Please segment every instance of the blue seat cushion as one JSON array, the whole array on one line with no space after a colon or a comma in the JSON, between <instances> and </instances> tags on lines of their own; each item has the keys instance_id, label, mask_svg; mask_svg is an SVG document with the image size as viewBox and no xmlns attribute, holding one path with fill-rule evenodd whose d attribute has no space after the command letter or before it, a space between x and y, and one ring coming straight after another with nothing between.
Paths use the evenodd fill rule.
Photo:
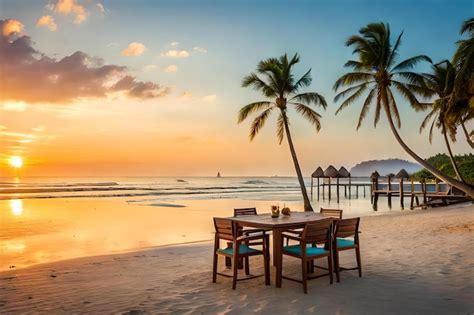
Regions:
<instances>
[{"instance_id":1,"label":"blue seat cushion","mask_svg":"<svg viewBox=\"0 0 474 315\"><path fill-rule=\"evenodd\" d=\"M315 256L329 253L329 251L328 251L323 248L313 247L309 245L306 248L306 255L309 256ZM302 251L300 245L291 245L289 246L284 246L283 248L283 252L285 252L300 256L302 255Z\"/></svg>"},{"instance_id":2,"label":"blue seat cushion","mask_svg":"<svg viewBox=\"0 0 474 315\"><path fill-rule=\"evenodd\" d=\"M244 254L242 255L249 254L260 253L261 251L248 247L250 246L244 245L240 245L239 248L239 254ZM219 249L216 251L223 253L231 255L233 255L234 251L234 249L232 248L226 248L224 249Z\"/></svg>"},{"instance_id":3,"label":"blue seat cushion","mask_svg":"<svg viewBox=\"0 0 474 315\"><path fill-rule=\"evenodd\" d=\"M350 247L354 246L354 240L347 239L343 238L337 238L337 247L339 248Z\"/></svg>"}]
</instances>

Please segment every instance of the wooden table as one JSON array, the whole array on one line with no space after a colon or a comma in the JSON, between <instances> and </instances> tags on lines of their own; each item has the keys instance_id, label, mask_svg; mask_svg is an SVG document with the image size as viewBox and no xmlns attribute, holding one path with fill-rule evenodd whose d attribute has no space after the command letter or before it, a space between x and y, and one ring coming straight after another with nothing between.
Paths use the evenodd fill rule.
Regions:
<instances>
[{"instance_id":1,"label":"wooden table","mask_svg":"<svg viewBox=\"0 0 474 315\"><path fill-rule=\"evenodd\" d=\"M310 222L316 222L320 220L327 219L328 217L319 213L309 212L292 212L290 216L281 215L277 218L272 218L270 213L257 215L248 215L228 218L237 224L243 226L267 229L271 229L273 233L273 262L276 267L276 278L275 280L277 288L281 288L282 276L282 253L283 241L282 232L283 232L289 229L301 228Z\"/></svg>"}]
</instances>

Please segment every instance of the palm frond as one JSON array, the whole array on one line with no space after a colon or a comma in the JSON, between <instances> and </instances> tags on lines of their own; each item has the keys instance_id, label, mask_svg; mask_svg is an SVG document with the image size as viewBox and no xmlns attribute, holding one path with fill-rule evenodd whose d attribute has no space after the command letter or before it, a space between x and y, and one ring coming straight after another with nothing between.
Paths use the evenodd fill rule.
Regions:
<instances>
[{"instance_id":1,"label":"palm frond","mask_svg":"<svg viewBox=\"0 0 474 315\"><path fill-rule=\"evenodd\" d=\"M247 87L251 86L254 90L258 90L262 91L265 96L270 97L278 95L278 91L271 87L254 73L251 73L251 74L245 77L244 78L242 82L242 87Z\"/></svg>"},{"instance_id":2,"label":"palm frond","mask_svg":"<svg viewBox=\"0 0 474 315\"><path fill-rule=\"evenodd\" d=\"M412 57L405 60L401 62L391 69L391 72L404 70L413 68L418 62L425 61L431 63L432 63L431 59L428 56L424 55L418 55L413 57Z\"/></svg>"},{"instance_id":3,"label":"palm frond","mask_svg":"<svg viewBox=\"0 0 474 315\"><path fill-rule=\"evenodd\" d=\"M344 67L348 67L353 69L357 71L366 70L367 70L368 67L361 62L360 61L352 60L348 60L344 65Z\"/></svg>"},{"instance_id":4,"label":"palm frond","mask_svg":"<svg viewBox=\"0 0 474 315\"><path fill-rule=\"evenodd\" d=\"M401 122L399 112L392 92L389 87L388 89L387 87L388 99L390 111L393 116L395 119L396 126L399 128L401 127Z\"/></svg>"},{"instance_id":5,"label":"palm frond","mask_svg":"<svg viewBox=\"0 0 474 315\"><path fill-rule=\"evenodd\" d=\"M259 101L261 102L257 102L251 103L243 107L239 110L238 121L238 123L240 123L246 119L249 115L258 111L269 108L272 104L271 102L267 101Z\"/></svg>"},{"instance_id":6,"label":"palm frond","mask_svg":"<svg viewBox=\"0 0 474 315\"><path fill-rule=\"evenodd\" d=\"M397 81L391 81L391 82L402 96L407 100L408 100L410 104L415 110L416 111L421 111L426 109L426 106L419 102L411 90L405 86L406 85L402 83Z\"/></svg>"},{"instance_id":7,"label":"palm frond","mask_svg":"<svg viewBox=\"0 0 474 315\"><path fill-rule=\"evenodd\" d=\"M353 83L367 82L373 79L373 74L368 72L351 72L345 74L338 79L336 81L333 87L333 88L336 92L341 86L355 84Z\"/></svg>"},{"instance_id":8,"label":"palm frond","mask_svg":"<svg viewBox=\"0 0 474 315\"><path fill-rule=\"evenodd\" d=\"M429 121L434 117L436 117L437 113L438 113L436 109L433 108L426 116L423 120L420 126L419 130L420 134L426 127Z\"/></svg>"},{"instance_id":9,"label":"palm frond","mask_svg":"<svg viewBox=\"0 0 474 315\"><path fill-rule=\"evenodd\" d=\"M376 88L372 88L364 102L363 106L359 116L358 123L356 129L357 130L361 127L362 123L368 112L374 96L375 92L377 91Z\"/></svg>"},{"instance_id":10,"label":"palm frond","mask_svg":"<svg viewBox=\"0 0 474 315\"><path fill-rule=\"evenodd\" d=\"M255 118L251 125L250 134L249 133L250 141L252 141L264 125L269 116L270 116L271 112L274 108L275 107L270 107L264 111L258 116Z\"/></svg>"},{"instance_id":11,"label":"palm frond","mask_svg":"<svg viewBox=\"0 0 474 315\"><path fill-rule=\"evenodd\" d=\"M336 111L335 113L336 115L343 109L348 106L352 103L363 94L363 92L367 89L367 85L363 85L355 92L344 101Z\"/></svg>"},{"instance_id":12,"label":"palm frond","mask_svg":"<svg viewBox=\"0 0 474 315\"><path fill-rule=\"evenodd\" d=\"M390 56L388 60L387 65L389 67L394 63L398 55L398 48L401 43L401 39L403 34L403 30L399 35L391 51Z\"/></svg>"},{"instance_id":13,"label":"palm frond","mask_svg":"<svg viewBox=\"0 0 474 315\"><path fill-rule=\"evenodd\" d=\"M277 135L278 143L281 144L284 138L285 132L284 119L284 115L287 115L283 112L280 112L280 114L277 120Z\"/></svg>"},{"instance_id":14,"label":"palm frond","mask_svg":"<svg viewBox=\"0 0 474 315\"><path fill-rule=\"evenodd\" d=\"M320 121L321 115L317 113L317 112L305 105L300 103L293 103L295 106L297 112L299 113L309 121L316 129L318 132L321 128L321 124Z\"/></svg>"},{"instance_id":15,"label":"palm frond","mask_svg":"<svg viewBox=\"0 0 474 315\"><path fill-rule=\"evenodd\" d=\"M312 80L311 75L311 69L309 69L293 86L291 90L294 92L296 92L302 87L307 87L311 84Z\"/></svg>"},{"instance_id":16,"label":"palm frond","mask_svg":"<svg viewBox=\"0 0 474 315\"><path fill-rule=\"evenodd\" d=\"M326 109L327 105L325 98L321 95L315 92L306 92L308 93L304 93L298 94L294 96L289 100L290 102L294 101L301 102L305 103L309 105L313 104L315 105L319 105Z\"/></svg>"},{"instance_id":17,"label":"palm frond","mask_svg":"<svg viewBox=\"0 0 474 315\"><path fill-rule=\"evenodd\" d=\"M347 94L352 92L362 87L362 86L366 86L371 83L375 83L375 81L368 81L370 82L365 82L348 88L338 93L334 98L334 102L338 102L341 98L345 97Z\"/></svg>"}]
</instances>

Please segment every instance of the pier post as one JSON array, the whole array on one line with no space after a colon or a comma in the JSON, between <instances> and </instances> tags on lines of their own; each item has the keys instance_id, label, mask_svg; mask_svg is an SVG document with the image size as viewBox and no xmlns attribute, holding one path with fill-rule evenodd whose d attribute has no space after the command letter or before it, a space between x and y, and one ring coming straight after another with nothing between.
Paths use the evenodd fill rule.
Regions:
<instances>
[{"instance_id":1,"label":"pier post","mask_svg":"<svg viewBox=\"0 0 474 315\"><path fill-rule=\"evenodd\" d=\"M320 181L318 176L317 181L317 199L319 202L320 196Z\"/></svg>"},{"instance_id":2,"label":"pier post","mask_svg":"<svg viewBox=\"0 0 474 315\"><path fill-rule=\"evenodd\" d=\"M402 210L404 207L404 194L403 181L403 177L400 177L399 189L400 199L400 203Z\"/></svg>"},{"instance_id":3,"label":"pier post","mask_svg":"<svg viewBox=\"0 0 474 315\"><path fill-rule=\"evenodd\" d=\"M358 199L359 195L359 185L354 186L356 187L356 199Z\"/></svg>"},{"instance_id":4,"label":"pier post","mask_svg":"<svg viewBox=\"0 0 474 315\"><path fill-rule=\"evenodd\" d=\"M313 200L313 178L311 175L311 200Z\"/></svg>"},{"instance_id":5,"label":"pier post","mask_svg":"<svg viewBox=\"0 0 474 315\"><path fill-rule=\"evenodd\" d=\"M392 188L391 183L391 176L388 176L388 183L387 187L388 191L387 194L389 207L391 207L391 196L392 198L391 192Z\"/></svg>"},{"instance_id":6,"label":"pier post","mask_svg":"<svg viewBox=\"0 0 474 315\"><path fill-rule=\"evenodd\" d=\"M366 196L366 187L364 184L363 189L363 193L365 199Z\"/></svg>"},{"instance_id":7,"label":"pier post","mask_svg":"<svg viewBox=\"0 0 474 315\"><path fill-rule=\"evenodd\" d=\"M325 199L325 182L323 177L322 190L323 202Z\"/></svg>"},{"instance_id":8,"label":"pier post","mask_svg":"<svg viewBox=\"0 0 474 315\"><path fill-rule=\"evenodd\" d=\"M339 203L339 177L337 177L336 182L337 180L336 184L337 190L337 203Z\"/></svg>"},{"instance_id":9,"label":"pier post","mask_svg":"<svg viewBox=\"0 0 474 315\"><path fill-rule=\"evenodd\" d=\"M329 179L328 185L329 189L328 194L329 201L331 201L331 177L327 178Z\"/></svg>"},{"instance_id":10,"label":"pier post","mask_svg":"<svg viewBox=\"0 0 474 315\"><path fill-rule=\"evenodd\" d=\"M349 199L351 199L351 176L349 176Z\"/></svg>"}]
</instances>

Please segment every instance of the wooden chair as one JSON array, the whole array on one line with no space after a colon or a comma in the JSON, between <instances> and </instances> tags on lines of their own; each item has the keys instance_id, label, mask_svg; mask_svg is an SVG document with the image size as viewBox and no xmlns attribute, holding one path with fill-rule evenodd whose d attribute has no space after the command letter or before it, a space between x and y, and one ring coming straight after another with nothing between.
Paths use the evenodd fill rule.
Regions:
<instances>
[{"instance_id":1,"label":"wooden chair","mask_svg":"<svg viewBox=\"0 0 474 315\"><path fill-rule=\"evenodd\" d=\"M239 236L244 235L251 235L258 234L263 235L262 233L269 230L250 228L245 228L237 226ZM234 217L248 215L257 215L257 211L255 207L249 208L234 208ZM261 240L256 240L254 241L249 241L246 245L250 246L254 246L263 245ZM230 257L226 257L225 264L227 268L231 268L232 265ZM249 261L248 256L245 260L245 267L248 275ZM269 248L269 235L266 235L264 239L265 239L267 248ZM232 242L228 242L227 245L228 248L232 248ZM239 269L242 269L242 261L239 261Z\"/></svg>"},{"instance_id":2,"label":"wooden chair","mask_svg":"<svg viewBox=\"0 0 474 315\"><path fill-rule=\"evenodd\" d=\"M342 219L343 211L344 210L338 209L321 208L323 207L320 208L320 213L329 217L332 217L338 219ZM300 236L303 230L301 229L292 229L287 231L287 232L292 233ZM287 245L289 245L289 239L287 239Z\"/></svg>"},{"instance_id":3,"label":"wooden chair","mask_svg":"<svg viewBox=\"0 0 474 315\"><path fill-rule=\"evenodd\" d=\"M307 292L307 280L329 275L331 285L333 282L333 267L332 262L333 258L332 245L333 236L332 225L332 218L315 223L307 224L302 232L301 237L291 233L283 233L283 237L300 242L298 245L283 246L283 254L301 259L302 264L302 280L295 279L283 276L284 279L295 281L303 284L303 288L305 295ZM311 276L308 275L308 264L317 259L327 257L329 272L324 274ZM319 248L313 244L324 244L324 248Z\"/></svg>"},{"instance_id":4,"label":"wooden chair","mask_svg":"<svg viewBox=\"0 0 474 315\"><path fill-rule=\"evenodd\" d=\"M246 268L246 275L249 276L243 279L237 279L238 267L238 261L241 259L251 257L249 256L263 255L264 259L265 281L266 286L270 284L269 261L269 250L264 240L266 237L266 233L255 235L239 235L237 227L230 219L214 218L215 234L215 239L213 255L213 283L215 283L217 279L217 275L233 278L232 289L235 290L237 281L251 279L259 276L251 276L249 268ZM233 259L233 276L231 276L217 272L218 256L221 255ZM263 250L254 249L247 245L247 243L254 240L262 240ZM232 241L233 247L221 249L220 246L220 240Z\"/></svg>"},{"instance_id":5,"label":"wooden chair","mask_svg":"<svg viewBox=\"0 0 474 315\"><path fill-rule=\"evenodd\" d=\"M332 249L333 249L334 262L337 282L341 281L340 280L340 272L344 270L358 270L360 278L362 276L361 261L360 249L359 234L359 228L360 218L354 218L350 219L345 219L337 221L334 234L333 245ZM344 268L340 267L339 260L339 251L355 249L357 265L357 267L353 268Z\"/></svg>"},{"instance_id":6,"label":"wooden chair","mask_svg":"<svg viewBox=\"0 0 474 315\"><path fill-rule=\"evenodd\" d=\"M323 208L321 206L320 211L320 213L324 215L338 219L342 219L343 214L343 210L339 209L335 209Z\"/></svg>"}]
</instances>

